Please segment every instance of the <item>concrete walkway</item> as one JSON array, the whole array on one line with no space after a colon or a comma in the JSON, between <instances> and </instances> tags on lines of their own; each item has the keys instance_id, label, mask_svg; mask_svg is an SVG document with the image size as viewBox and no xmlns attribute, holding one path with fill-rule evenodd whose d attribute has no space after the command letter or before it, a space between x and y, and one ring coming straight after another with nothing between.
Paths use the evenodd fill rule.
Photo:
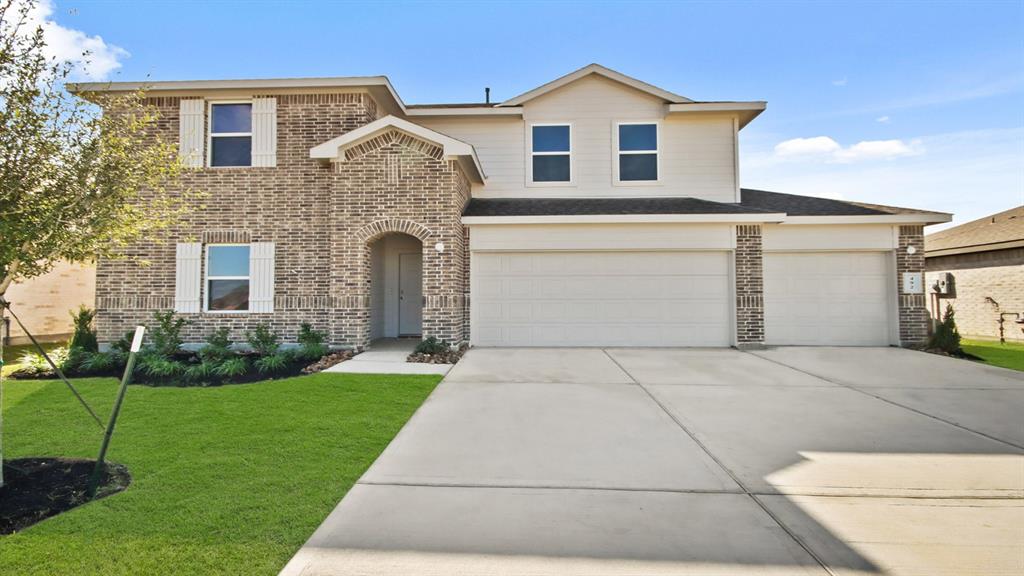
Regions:
<instances>
[{"instance_id":1,"label":"concrete walkway","mask_svg":"<svg viewBox=\"0 0 1024 576\"><path fill-rule=\"evenodd\" d=\"M1024 574L1024 374L906 350L781 348L755 354L723 349L658 349L472 350L466 355L281 573L290 576L370 574L557 574L615 575L879 574Z\"/></svg>"},{"instance_id":2,"label":"concrete walkway","mask_svg":"<svg viewBox=\"0 0 1024 576\"><path fill-rule=\"evenodd\" d=\"M407 362L406 358L413 352L420 340L416 338L389 338L374 341L366 351L356 355L351 359L326 369L325 372L354 373L407 374L423 374L446 375L452 367L452 364L436 364L414 363Z\"/></svg>"}]
</instances>

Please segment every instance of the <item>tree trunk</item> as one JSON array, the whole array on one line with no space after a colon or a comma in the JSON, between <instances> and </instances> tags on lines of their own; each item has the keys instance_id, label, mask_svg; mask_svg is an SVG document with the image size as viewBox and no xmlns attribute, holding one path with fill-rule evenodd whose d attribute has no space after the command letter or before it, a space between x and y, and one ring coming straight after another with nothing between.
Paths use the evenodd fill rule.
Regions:
<instances>
[{"instance_id":1,"label":"tree trunk","mask_svg":"<svg viewBox=\"0 0 1024 576\"><path fill-rule=\"evenodd\" d=\"M20 263L17 261L12 261L6 268L6 273L0 283L0 300L2 300L8 288L12 283ZM3 377L0 373L0 487L4 486L3 467L3 405L2 401L3 395ZM3 336L0 334L0 360L2 360L4 349ZM0 361L0 369L2 369L2 361Z\"/></svg>"}]
</instances>

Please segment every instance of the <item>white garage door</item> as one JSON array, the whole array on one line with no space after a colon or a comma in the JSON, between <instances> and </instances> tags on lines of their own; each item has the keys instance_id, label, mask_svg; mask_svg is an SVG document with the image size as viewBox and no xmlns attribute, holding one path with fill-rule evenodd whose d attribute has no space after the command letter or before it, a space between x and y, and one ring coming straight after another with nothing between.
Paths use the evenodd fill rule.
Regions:
<instances>
[{"instance_id":1,"label":"white garage door","mask_svg":"<svg viewBox=\"0 0 1024 576\"><path fill-rule=\"evenodd\" d=\"M886 345L890 344L889 256L881 252L836 252L832 253L765 253L764 260L765 337L767 344L784 345Z\"/></svg>"},{"instance_id":2,"label":"white garage door","mask_svg":"<svg viewBox=\"0 0 1024 576\"><path fill-rule=\"evenodd\" d=\"M473 324L471 332L474 343L483 346L729 346L731 339L729 297L729 260L726 252L552 252L474 253L471 265L473 280L471 299Z\"/></svg>"}]
</instances>

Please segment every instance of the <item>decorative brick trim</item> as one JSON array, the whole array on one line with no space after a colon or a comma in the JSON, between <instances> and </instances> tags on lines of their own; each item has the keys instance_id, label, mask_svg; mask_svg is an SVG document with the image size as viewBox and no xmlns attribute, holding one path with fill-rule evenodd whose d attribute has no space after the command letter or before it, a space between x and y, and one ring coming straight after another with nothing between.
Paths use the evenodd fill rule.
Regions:
<instances>
[{"instance_id":1,"label":"decorative brick trim","mask_svg":"<svg viewBox=\"0 0 1024 576\"><path fill-rule=\"evenodd\" d=\"M929 317L925 294L907 294L903 292L902 277L904 273L921 273L923 278L925 263L923 226L900 226L898 246L896 253L897 275L895 280L897 284L899 319L899 338L901 346L910 346L923 344L927 340L929 331ZM916 250L914 254L909 254L906 249L912 245Z\"/></svg>"},{"instance_id":2,"label":"decorative brick trim","mask_svg":"<svg viewBox=\"0 0 1024 576\"><path fill-rule=\"evenodd\" d=\"M202 243L247 243L251 242L251 233L247 230L204 230L202 234Z\"/></svg>"},{"instance_id":3,"label":"decorative brick trim","mask_svg":"<svg viewBox=\"0 0 1024 576\"><path fill-rule=\"evenodd\" d=\"M736 230L735 275L736 309L736 334L738 347L758 347L764 344L763 268L762 239L762 227L758 225L737 225Z\"/></svg>"},{"instance_id":4,"label":"decorative brick trim","mask_svg":"<svg viewBox=\"0 0 1024 576\"><path fill-rule=\"evenodd\" d=\"M415 237L422 242L426 242L433 234L429 229L422 225L411 220L399 219L384 219L375 221L360 228L355 234L356 238L361 241L366 243L370 243L384 235L390 233L401 233L410 235Z\"/></svg>"},{"instance_id":5,"label":"decorative brick trim","mask_svg":"<svg viewBox=\"0 0 1024 576\"><path fill-rule=\"evenodd\" d=\"M443 149L435 144L420 139L394 129L391 129L383 133L346 149L344 153L346 161L350 161L390 145L395 144L421 153L436 160L441 160L443 156ZM338 169L344 169L340 165Z\"/></svg>"}]
</instances>

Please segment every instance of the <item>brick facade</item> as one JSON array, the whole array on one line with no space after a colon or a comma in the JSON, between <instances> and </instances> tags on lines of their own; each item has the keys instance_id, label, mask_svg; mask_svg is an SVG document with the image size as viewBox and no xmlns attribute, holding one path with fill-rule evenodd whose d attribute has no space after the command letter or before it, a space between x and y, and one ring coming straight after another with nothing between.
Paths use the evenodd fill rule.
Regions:
<instances>
[{"instance_id":1,"label":"brick facade","mask_svg":"<svg viewBox=\"0 0 1024 576\"><path fill-rule=\"evenodd\" d=\"M959 332L964 336L991 339L999 339L999 313L1017 313L1024 319L1024 248L1013 249L928 258L926 260L926 288L929 294L929 303L932 317L939 318L948 304L952 303ZM937 280L945 280L946 274L953 275L955 287L952 294L939 300L937 306L931 295L933 286ZM1007 341L1024 342L1024 331L1012 315L1007 315L1003 323L1004 336Z\"/></svg>"},{"instance_id":2,"label":"brick facade","mask_svg":"<svg viewBox=\"0 0 1024 576\"><path fill-rule=\"evenodd\" d=\"M149 323L154 311L174 308L176 242L275 242L274 313L264 314L188 314L187 342L198 342L219 326L229 327L232 339L239 340L258 323L267 323L287 341L293 341L300 323L309 322L317 329L328 333L332 345L364 347L369 341L369 243L387 233L407 233L423 241L423 333L456 342L464 340L465 238L459 217L469 194L469 182L456 162L443 159L439 147L398 133L388 133L349 150L345 161L331 166L309 159L310 148L377 119L377 106L368 93L262 95L277 98L277 167L206 168L187 171L178 183L179 189L203 194L190 202L192 210L178 225L163 232L159 242L144 242L126 251L126 259L102 259L97 266L97 326L101 342L113 341L138 323ZM161 113L157 128L168 141L178 140L179 97L158 97L146 101ZM436 242L445 243L444 253L434 249Z\"/></svg>"},{"instance_id":3,"label":"brick facade","mask_svg":"<svg viewBox=\"0 0 1024 576\"><path fill-rule=\"evenodd\" d=\"M903 274L908 272L923 273L925 268L923 226L899 226L898 247L896 253L897 272L896 276L898 300L899 330L899 339L902 346L918 345L927 341L929 330L929 318L925 294L908 294L903 292ZM914 254L909 254L907 248L912 246L916 249Z\"/></svg>"},{"instance_id":4,"label":"brick facade","mask_svg":"<svg viewBox=\"0 0 1024 576\"><path fill-rule=\"evenodd\" d=\"M763 265L762 240L762 227L758 225L737 225L736 230L735 273L736 312L736 332L737 348L756 348L764 345Z\"/></svg>"}]
</instances>

